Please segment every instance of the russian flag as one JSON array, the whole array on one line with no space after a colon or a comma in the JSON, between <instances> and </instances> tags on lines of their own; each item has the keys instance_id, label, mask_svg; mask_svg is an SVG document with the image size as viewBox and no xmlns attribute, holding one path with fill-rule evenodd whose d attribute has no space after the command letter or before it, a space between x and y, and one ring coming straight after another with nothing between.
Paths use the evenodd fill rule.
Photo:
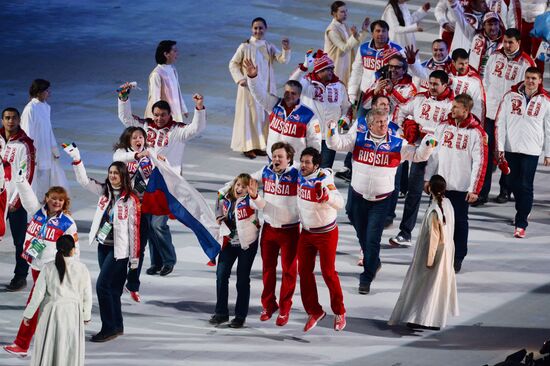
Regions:
<instances>
[{"instance_id":1,"label":"russian flag","mask_svg":"<svg viewBox=\"0 0 550 366\"><path fill-rule=\"evenodd\" d=\"M155 168L150 177L143 199L142 212L157 215L168 215L190 228L196 236L203 250L210 260L214 260L220 251L223 236L229 233L228 227L218 225L214 213L205 201L204 197L166 162L151 156Z\"/></svg>"}]
</instances>

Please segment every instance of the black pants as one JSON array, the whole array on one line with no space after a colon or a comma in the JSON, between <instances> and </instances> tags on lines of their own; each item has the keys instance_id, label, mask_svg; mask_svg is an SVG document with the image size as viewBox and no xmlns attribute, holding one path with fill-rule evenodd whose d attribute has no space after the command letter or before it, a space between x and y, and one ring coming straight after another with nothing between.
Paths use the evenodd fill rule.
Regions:
<instances>
[{"instance_id":1,"label":"black pants","mask_svg":"<svg viewBox=\"0 0 550 366\"><path fill-rule=\"evenodd\" d=\"M466 200L467 192L455 191L447 191L445 195L450 201L453 207L455 216L454 235L453 237L455 245L455 261L462 261L467 254L468 248L467 246L468 242L468 233L469 229L468 216L469 204Z\"/></svg>"},{"instance_id":2,"label":"black pants","mask_svg":"<svg viewBox=\"0 0 550 366\"><path fill-rule=\"evenodd\" d=\"M26 260L20 257L23 251L25 237L27 226L27 212L22 206L13 212L8 212L7 217L12 235L15 248L15 259L16 263L14 271L14 278L19 279L23 279L27 278L29 266Z\"/></svg>"},{"instance_id":3,"label":"black pants","mask_svg":"<svg viewBox=\"0 0 550 366\"><path fill-rule=\"evenodd\" d=\"M508 181L515 198L515 206L516 210L515 221L515 226L521 228L525 229L528 225L527 219L532 208L534 195L533 192L533 184L539 157L538 156L506 152L505 155L510 167L510 173L508 176Z\"/></svg>"}]
</instances>

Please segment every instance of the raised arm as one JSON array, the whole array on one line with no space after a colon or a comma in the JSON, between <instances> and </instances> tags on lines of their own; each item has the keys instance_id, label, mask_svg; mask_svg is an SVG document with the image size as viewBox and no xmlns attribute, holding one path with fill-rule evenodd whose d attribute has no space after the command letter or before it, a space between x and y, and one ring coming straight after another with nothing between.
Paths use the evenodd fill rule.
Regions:
<instances>
[{"instance_id":1,"label":"raised arm","mask_svg":"<svg viewBox=\"0 0 550 366\"><path fill-rule=\"evenodd\" d=\"M356 138L356 134L357 122L353 124L347 134L342 135L338 133L337 122L335 121L330 121L328 125L328 131L326 141L327 146L331 149L337 151L342 151L349 152L353 151L354 146Z\"/></svg>"},{"instance_id":2,"label":"raised arm","mask_svg":"<svg viewBox=\"0 0 550 366\"><path fill-rule=\"evenodd\" d=\"M206 111L204 105L204 99L202 95L196 93L192 96L195 103L195 107L193 117L191 124L181 127L174 131L174 141L186 141L191 139L200 134L206 127Z\"/></svg>"},{"instance_id":3,"label":"raised arm","mask_svg":"<svg viewBox=\"0 0 550 366\"><path fill-rule=\"evenodd\" d=\"M291 56L291 53L290 42L288 38L284 38L281 40L282 50L281 52L278 48L271 44L270 43L271 50L270 54L272 61L276 61L279 63L284 64L288 64L290 60Z\"/></svg>"},{"instance_id":4,"label":"raised arm","mask_svg":"<svg viewBox=\"0 0 550 366\"><path fill-rule=\"evenodd\" d=\"M257 69L251 60L245 59L243 62L247 72L247 82L251 93L255 100L269 113L271 112L273 108L279 101L278 97L269 93L262 80L257 77Z\"/></svg>"},{"instance_id":5,"label":"raised arm","mask_svg":"<svg viewBox=\"0 0 550 366\"><path fill-rule=\"evenodd\" d=\"M103 192L103 185L95 181L90 179L87 175L84 165L80 157L79 151L74 142L68 145L64 145L64 151L72 158L73 162L73 168L77 180L80 185L87 190L100 196Z\"/></svg>"}]
</instances>

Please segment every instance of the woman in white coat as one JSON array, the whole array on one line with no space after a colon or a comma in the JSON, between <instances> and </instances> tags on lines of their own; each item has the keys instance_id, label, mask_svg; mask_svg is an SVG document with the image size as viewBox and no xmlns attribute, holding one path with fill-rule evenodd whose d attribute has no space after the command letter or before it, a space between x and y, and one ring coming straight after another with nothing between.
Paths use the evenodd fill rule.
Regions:
<instances>
[{"instance_id":1,"label":"woman in white coat","mask_svg":"<svg viewBox=\"0 0 550 366\"><path fill-rule=\"evenodd\" d=\"M398 44L403 47L409 46L413 46L416 48L415 32L421 32L424 30L417 24L429 13L427 13L430 8L430 4L426 3L419 9L412 14L410 12L406 2L409 0L389 0L387 5L384 10L381 19L387 22L389 26L389 37L391 41Z\"/></svg>"},{"instance_id":2,"label":"woman in white coat","mask_svg":"<svg viewBox=\"0 0 550 366\"><path fill-rule=\"evenodd\" d=\"M278 50L274 45L264 39L267 26L265 19L256 17L252 22L252 36L240 45L229 63L229 68L232 78L238 86L235 109L234 124L231 145L232 150L244 153L246 157L253 159L258 155L265 155L268 127L266 122L267 114L263 108L253 97L248 89L243 61L248 58L258 67L258 76L266 89L266 93L276 94L275 74L273 65L275 61L286 64L290 61L290 42L285 37L282 41L282 51Z\"/></svg>"},{"instance_id":3,"label":"woman in white coat","mask_svg":"<svg viewBox=\"0 0 550 366\"><path fill-rule=\"evenodd\" d=\"M401 292L388 324L393 325L406 322L408 327L434 330L438 330L446 325L447 314L458 316L458 306L455 271L453 267L454 257L454 244L453 240L454 226L454 212L450 201L444 197L446 186L444 178L435 174L429 181L428 187L432 200L425 214L416 245L414 256L405 278Z\"/></svg>"},{"instance_id":4,"label":"woman in white coat","mask_svg":"<svg viewBox=\"0 0 550 366\"><path fill-rule=\"evenodd\" d=\"M331 6L331 14L333 18L331 22L325 31L324 44L324 51L334 63L334 72L346 87L351 73L352 62L355 58L356 47L362 43L366 38L370 22L369 17L365 18L360 32L358 32L355 26L350 26L345 23L347 16L347 11L346 4L342 1L334 1Z\"/></svg>"},{"instance_id":5,"label":"woman in white coat","mask_svg":"<svg viewBox=\"0 0 550 366\"><path fill-rule=\"evenodd\" d=\"M48 188L52 186L61 186L67 189L68 185L65 174L59 163L60 154L57 145L56 139L53 133L51 122L51 108L47 101L51 94L49 81L42 79L35 79L30 87L29 92L31 99L24 109L21 115L21 127L32 140L36 150L36 165L35 176L32 183L32 187L38 197L43 197Z\"/></svg>"},{"instance_id":6,"label":"woman in white coat","mask_svg":"<svg viewBox=\"0 0 550 366\"><path fill-rule=\"evenodd\" d=\"M24 312L24 323L27 324L40 307L40 314L31 362L31 366L41 366L60 365L83 366L85 353L84 326L91 320L92 294L90 275L85 264L73 259L75 251L75 241L71 235L63 235L56 242L57 253L54 261L45 265L38 278L31 299Z\"/></svg>"}]
</instances>

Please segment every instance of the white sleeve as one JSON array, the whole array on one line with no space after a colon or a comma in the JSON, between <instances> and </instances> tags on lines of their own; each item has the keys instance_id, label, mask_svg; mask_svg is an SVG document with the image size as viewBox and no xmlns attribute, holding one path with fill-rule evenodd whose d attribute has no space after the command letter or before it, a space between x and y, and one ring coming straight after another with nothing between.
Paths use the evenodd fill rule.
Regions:
<instances>
[{"instance_id":1,"label":"white sleeve","mask_svg":"<svg viewBox=\"0 0 550 366\"><path fill-rule=\"evenodd\" d=\"M329 29L329 30L326 31L326 35L333 45L337 48L343 53L344 53L354 48L359 44L359 40L357 39L352 35L350 35L348 39L344 42L337 33L338 32L333 31Z\"/></svg>"},{"instance_id":2,"label":"white sleeve","mask_svg":"<svg viewBox=\"0 0 550 366\"><path fill-rule=\"evenodd\" d=\"M16 188L19 193L19 197L21 201L21 203L24 208L29 214L33 214L41 208L42 206L32 189L31 186L27 180L19 181L16 178L15 183Z\"/></svg>"},{"instance_id":3,"label":"white sleeve","mask_svg":"<svg viewBox=\"0 0 550 366\"><path fill-rule=\"evenodd\" d=\"M450 7L450 11L452 11L455 16L456 20L455 26L461 29L467 39L471 42L475 34L476 30L466 19L464 14L464 10L458 0L454 0L454 3Z\"/></svg>"},{"instance_id":4,"label":"white sleeve","mask_svg":"<svg viewBox=\"0 0 550 366\"><path fill-rule=\"evenodd\" d=\"M206 127L206 109L198 110L195 108L194 110L193 119L191 123L183 127L178 127L173 131L174 141L186 141L191 139L200 134Z\"/></svg>"},{"instance_id":5,"label":"white sleeve","mask_svg":"<svg viewBox=\"0 0 550 366\"><path fill-rule=\"evenodd\" d=\"M73 164L73 168L78 183L84 188L89 191L98 195L103 195L103 185L95 181L90 179L87 175L84 164L81 160L78 164Z\"/></svg>"},{"instance_id":6,"label":"white sleeve","mask_svg":"<svg viewBox=\"0 0 550 366\"><path fill-rule=\"evenodd\" d=\"M316 149L320 152L321 150L322 139L320 123L316 114L307 124L306 139L306 147L312 147Z\"/></svg>"},{"instance_id":7,"label":"white sleeve","mask_svg":"<svg viewBox=\"0 0 550 366\"><path fill-rule=\"evenodd\" d=\"M417 28L417 24L415 23L403 26L400 25L396 15L392 7L388 5L385 9L382 15L381 19L387 22L389 26L390 30L396 34L399 34L415 32Z\"/></svg>"},{"instance_id":8,"label":"white sleeve","mask_svg":"<svg viewBox=\"0 0 550 366\"><path fill-rule=\"evenodd\" d=\"M475 131L478 132L475 136L474 140L471 145L472 149L471 156L472 154L472 163L470 179L470 183L468 188L468 192L479 194L482 187L482 183L479 178L484 174L484 170L486 169L487 153L486 139L481 131Z\"/></svg>"},{"instance_id":9,"label":"white sleeve","mask_svg":"<svg viewBox=\"0 0 550 366\"><path fill-rule=\"evenodd\" d=\"M494 123L495 130L496 144L497 151L505 152L505 146L507 131L507 121L509 117L510 113L508 108L510 104L508 100L507 95L505 95L498 107Z\"/></svg>"},{"instance_id":10,"label":"white sleeve","mask_svg":"<svg viewBox=\"0 0 550 366\"><path fill-rule=\"evenodd\" d=\"M33 108L28 105L24 108L24 109L21 115L20 121L20 126L23 131L32 139L36 139L36 126L37 124L35 120L34 122L34 117Z\"/></svg>"},{"instance_id":11,"label":"white sleeve","mask_svg":"<svg viewBox=\"0 0 550 366\"><path fill-rule=\"evenodd\" d=\"M51 274L51 271L46 267L41 271L35 284L33 289L31 298L23 314L23 318L31 319L39 308L43 300L46 295L47 287L47 280L48 274ZM57 273L54 274L57 275Z\"/></svg>"},{"instance_id":12,"label":"white sleeve","mask_svg":"<svg viewBox=\"0 0 550 366\"><path fill-rule=\"evenodd\" d=\"M448 6L447 7L448 0L439 0L434 10L434 14L437 21L440 25L441 27L445 24L450 22L447 16L447 12Z\"/></svg>"},{"instance_id":13,"label":"white sleeve","mask_svg":"<svg viewBox=\"0 0 550 366\"><path fill-rule=\"evenodd\" d=\"M290 48L289 50L282 49L282 51L272 44L270 44L272 51L270 52L271 58L272 60L282 64L288 64L290 60L291 56L291 52Z\"/></svg>"},{"instance_id":14,"label":"white sleeve","mask_svg":"<svg viewBox=\"0 0 550 366\"><path fill-rule=\"evenodd\" d=\"M150 105L152 105L158 101L161 100L162 78L161 77L157 72L154 71L150 74L149 79L149 83L148 100L150 103Z\"/></svg>"},{"instance_id":15,"label":"white sleeve","mask_svg":"<svg viewBox=\"0 0 550 366\"><path fill-rule=\"evenodd\" d=\"M268 93L267 89L263 83L257 75L256 77L252 78L247 77L247 83L250 91L255 100L269 113L270 113L277 104L280 99L276 96Z\"/></svg>"},{"instance_id":16,"label":"white sleeve","mask_svg":"<svg viewBox=\"0 0 550 366\"><path fill-rule=\"evenodd\" d=\"M408 116L412 116L414 115L415 103L416 105L415 100L416 98L412 97L414 98L409 99L409 101L399 106L398 113L395 123L402 127L403 123L403 122Z\"/></svg>"},{"instance_id":17,"label":"white sleeve","mask_svg":"<svg viewBox=\"0 0 550 366\"><path fill-rule=\"evenodd\" d=\"M352 69L348 84L348 93L350 100L352 104L358 99L358 95L361 82L363 75L364 69L362 63L362 57L359 49L356 54L355 58L352 65Z\"/></svg>"},{"instance_id":18,"label":"white sleeve","mask_svg":"<svg viewBox=\"0 0 550 366\"><path fill-rule=\"evenodd\" d=\"M407 143L406 140L403 140L402 151L402 161L407 160L414 162L420 162L427 161L434 150L434 147L430 144L425 143L430 139L436 138L432 135L426 135L421 141L418 147Z\"/></svg>"},{"instance_id":19,"label":"white sleeve","mask_svg":"<svg viewBox=\"0 0 550 366\"><path fill-rule=\"evenodd\" d=\"M241 70L242 66L243 59L244 57L243 44L241 44L231 59L229 63L229 70L234 81L236 83L244 79L246 79L246 75L243 74Z\"/></svg>"},{"instance_id":20,"label":"white sleeve","mask_svg":"<svg viewBox=\"0 0 550 366\"><path fill-rule=\"evenodd\" d=\"M92 304L92 288L90 275L88 270L85 266L81 273L81 277L82 295L81 293L82 299L82 303L83 321L87 321L91 320Z\"/></svg>"},{"instance_id":21,"label":"white sleeve","mask_svg":"<svg viewBox=\"0 0 550 366\"><path fill-rule=\"evenodd\" d=\"M331 172L324 171L327 177L323 181L323 186L327 188L328 192L329 198L325 203L337 210L344 208L344 200L341 194L336 187L334 183L333 177Z\"/></svg>"},{"instance_id":22,"label":"white sleeve","mask_svg":"<svg viewBox=\"0 0 550 366\"><path fill-rule=\"evenodd\" d=\"M329 148L336 151L343 151L348 152L352 152L355 144L357 129L357 122L353 124L347 134L342 135L338 133L338 129L335 122L331 122L331 123L328 127L328 135L326 139L326 143Z\"/></svg>"},{"instance_id":23,"label":"white sleeve","mask_svg":"<svg viewBox=\"0 0 550 366\"><path fill-rule=\"evenodd\" d=\"M428 80L429 78L429 71L426 67L422 65L418 58L416 58L414 63L413 64L409 64L408 69L409 67L409 73L413 76L415 76L422 80Z\"/></svg>"},{"instance_id":24,"label":"white sleeve","mask_svg":"<svg viewBox=\"0 0 550 366\"><path fill-rule=\"evenodd\" d=\"M411 17L413 21L413 23L417 23L427 16L428 14L428 12L424 11L424 10L421 6L420 8L415 11L415 12L411 14Z\"/></svg>"},{"instance_id":25,"label":"white sleeve","mask_svg":"<svg viewBox=\"0 0 550 366\"><path fill-rule=\"evenodd\" d=\"M550 108L547 108L546 112L543 118L544 141L544 153L546 158L550 158ZM546 103L550 104L550 100L546 99Z\"/></svg>"},{"instance_id":26,"label":"white sleeve","mask_svg":"<svg viewBox=\"0 0 550 366\"><path fill-rule=\"evenodd\" d=\"M131 102L129 97L125 102L117 98L118 102L118 115L119 119L125 127L135 126L138 127L143 127L143 123L133 117L132 112Z\"/></svg>"},{"instance_id":27,"label":"white sleeve","mask_svg":"<svg viewBox=\"0 0 550 366\"><path fill-rule=\"evenodd\" d=\"M132 151L127 151L127 150L123 148L119 148L114 152L113 157L113 161L120 161L126 163L131 162L136 160L135 157L136 152Z\"/></svg>"}]
</instances>

